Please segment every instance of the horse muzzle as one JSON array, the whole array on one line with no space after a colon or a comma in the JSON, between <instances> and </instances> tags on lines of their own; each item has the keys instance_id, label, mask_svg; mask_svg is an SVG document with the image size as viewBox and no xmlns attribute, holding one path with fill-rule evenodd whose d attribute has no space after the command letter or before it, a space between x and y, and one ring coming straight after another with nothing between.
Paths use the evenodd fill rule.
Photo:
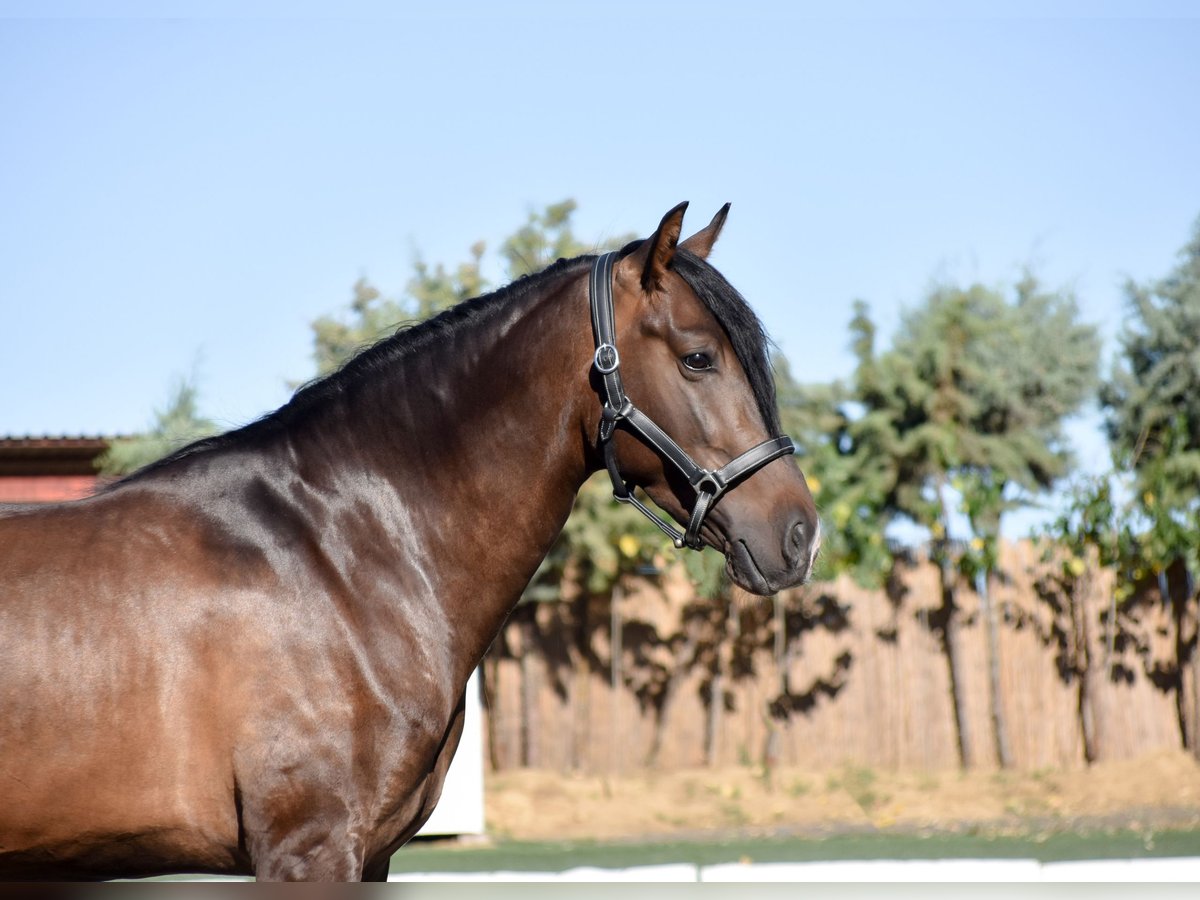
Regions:
<instances>
[{"instance_id":1,"label":"horse muzzle","mask_svg":"<svg viewBox=\"0 0 1200 900\"><path fill-rule=\"evenodd\" d=\"M740 587L752 593L766 596L805 583L811 576L820 544L820 523L815 515L797 514L780 530L770 529L767 534L749 534L728 539L725 545L726 571L732 581Z\"/></svg>"}]
</instances>

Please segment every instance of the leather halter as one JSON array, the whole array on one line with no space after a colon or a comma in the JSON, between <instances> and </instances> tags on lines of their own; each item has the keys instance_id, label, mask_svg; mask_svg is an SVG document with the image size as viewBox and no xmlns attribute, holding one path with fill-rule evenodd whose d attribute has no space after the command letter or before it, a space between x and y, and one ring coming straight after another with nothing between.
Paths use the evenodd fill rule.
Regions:
<instances>
[{"instance_id":1,"label":"leather halter","mask_svg":"<svg viewBox=\"0 0 1200 900\"><path fill-rule=\"evenodd\" d=\"M603 406L599 432L599 442L617 501L632 505L661 529L680 548L703 549L699 531L708 513L724 493L777 458L794 453L794 444L787 435L771 438L746 451L719 469L709 470L700 466L650 418L634 406L625 393L620 374L620 358L615 342L615 319L612 289L612 272L618 253L608 253L598 257L592 266L589 292L592 323L596 347L593 364L603 383ZM618 426L623 426L683 474L697 494L686 531L682 532L663 520L635 497L633 485L625 482L617 465L613 436Z\"/></svg>"}]
</instances>

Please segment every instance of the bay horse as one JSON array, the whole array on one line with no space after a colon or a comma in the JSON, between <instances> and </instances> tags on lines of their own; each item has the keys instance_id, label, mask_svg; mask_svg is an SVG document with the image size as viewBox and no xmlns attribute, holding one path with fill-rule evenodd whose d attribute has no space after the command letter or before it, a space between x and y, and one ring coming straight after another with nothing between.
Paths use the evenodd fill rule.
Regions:
<instances>
[{"instance_id":1,"label":"bay horse","mask_svg":"<svg viewBox=\"0 0 1200 900\"><path fill-rule=\"evenodd\" d=\"M803 581L811 568L819 537L813 498L780 430L763 328L740 295L707 261L729 205L698 233L680 242L685 203L665 215L653 235L615 254L566 260L385 339L246 428L192 444L84 500L0 514L0 878L94 879L182 872L253 875L262 880L383 880L392 854L418 830L434 808L463 724L465 685L561 529L584 479L607 466L620 500L641 489L687 531L659 523L683 545L722 550L731 579L754 593L771 593Z\"/></svg>"}]
</instances>

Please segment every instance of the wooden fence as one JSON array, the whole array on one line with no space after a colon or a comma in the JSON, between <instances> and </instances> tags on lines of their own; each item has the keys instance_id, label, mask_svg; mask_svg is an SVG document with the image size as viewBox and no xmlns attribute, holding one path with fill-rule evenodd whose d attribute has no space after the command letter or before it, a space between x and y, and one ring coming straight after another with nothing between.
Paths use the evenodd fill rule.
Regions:
<instances>
[{"instance_id":1,"label":"wooden fence","mask_svg":"<svg viewBox=\"0 0 1200 900\"><path fill-rule=\"evenodd\" d=\"M926 559L902 566L889 590L865 590L848 581L810 585L768 601L737 593L725 604L698 601L681 575L671 571L657 583L630 578L612 601L582 596L519 606L485 660L483 684L488 752L493 768L530 767L595 773L657 767L778 764L828 767L851 763L894 769L939 770L960 765L949 669L941 638L942 600L936 568ZM1075 766L1085 760L1084 722L1090 722L1092 755L1099 760L1128 758L1184 743L1180 709L1196 705L1191 669L1177 665L1180 644L1171 612L1152 591L1114 605L1110 575L1098 571L1064 588L1058 564L1042 562L1039 548L1027 543L1003 547L1000 572L989 591L999 613L1000 701L1015 767ZM962 697L981 766L996 765L989 697L985 633L977 594L963 586L957 595L963 623Z\"/></svg>"}]
</instances>

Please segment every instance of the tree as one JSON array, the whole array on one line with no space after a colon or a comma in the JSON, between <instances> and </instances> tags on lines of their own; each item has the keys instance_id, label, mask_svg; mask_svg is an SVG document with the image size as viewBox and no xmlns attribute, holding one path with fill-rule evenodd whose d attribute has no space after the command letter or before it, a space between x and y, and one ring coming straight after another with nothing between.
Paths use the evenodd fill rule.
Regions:
<instances>
[{"instance_id":1,"label":"tree","mask_svg":"<svg viewBox=\"0 0 1200 900\"><path fill-rule=\"evenodd\" d=\"M1176 650L1174 689L1183 744L1200 760L1200 587L1196 586L1200 563L1200 377L1200 219L1174 268L1165 278L1142 285L1130 281L1126 287L1129 315L1110 377L1101 392L1109 435L1119 467L1133 473L1138 554L1144 566L1158 576L1162 598L1173 614Z\"/></svg>"},{"instance_id":2,"label":"tree","mask_svg":"<svg viewBox=\"0 0 1200 900\"><path fill-rule=\"evenodd\" d=\"M857 358L853 397L862 410L847 417L849 438L866 457L874 460L884 484L884 509L890 519L906 518L930 531L932 555L941 575L942 608L938 624L949 666L961 761L970 767L978 761L964 704L961 641L962 611L956 595L963 577L979 586L989 659L991 708L996 755L1002 766L1010 764L1004 715L999 696L997 618L986 585L994 569L1001 517L1028 492L1044 490L1068 469L1069 457L1062 431L1063 420L1080 406L1094 384L1099 347L1095 328L1079 323L1075 299L1065 292L1046 293L1029 274L1017 284L1011 303L1001 291L980 285L935 287L921 306L906 314L888 352L875 354L875 333L864 306L857 307L854 327ZM965 512L970 532L964 542L951 541L951 529Z\"/></svg>"},{"instance_id":3,"label":"tree","mask_svg":"<svg viewBox=\"0 0 1200 900\"><path fill-rule=\"evenodd\" d=\"M500 252L507 264L507 273L510 280L539 271L560 258L570 258L598 249L580 242L571 229L571 218L577 207L575 200L567 199L558 203L548 205L542 212L532 211L524 225L503 241ZM635 238L630 234L603 242L602 250L617 249Z\"/></svg>"},{"instance_id":4,"label":"tree","mask_svg":"<svg viewBox=\"0 0 1200 900\"><path fill-rule=\"evenodd\" d=\"M1042 532L1051 540L1043 554L1043 562L1054 564L1035 586L1039 597L1048 603L1057 619L1065 620L1055 631L1060 641L1060 672L1077 684L1077 710L1085 760L1090 764L1102 758L1105 749L1106 731L1098 698L1104 673L1115 678L1118 637L1124 644L1120 611L1134 593L1140 570L1140 553L1131 515L1132 503L1118 501L1118 495L1130 493L1115 470L1100 475L1080 478L1066 490L1062 513ZM1099 574L1104 569L1115 570L1112 592L1105 598L1098 596ZM1105 632L1099 637L1094 632L1098 622ZM1093 655L1098 646L1103 654L1099 660Z\"/></svg>"},{"instance_id":5,"label":"tree","mask_svg":"<svg viewBox=\"0 0 1200 900\"><path fill-rule=\"evenodd\" d=\"M199 414L197 400L197 389L191 380L179 380L165 408L154 412L155 424L148 432L134 437L116 440L98 461L98 469L103 475L116 476L130 473L196 440L216 434L219 430L215 423Z\"/></svg>"}]
</instances>

